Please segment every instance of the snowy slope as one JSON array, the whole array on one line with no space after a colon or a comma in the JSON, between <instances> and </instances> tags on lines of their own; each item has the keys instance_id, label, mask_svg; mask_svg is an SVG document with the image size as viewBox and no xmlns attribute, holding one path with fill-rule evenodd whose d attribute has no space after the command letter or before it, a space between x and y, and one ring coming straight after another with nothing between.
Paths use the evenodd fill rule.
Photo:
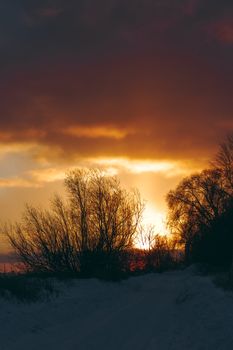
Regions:
<instances>
[{"instance_id":1,"label":"snowy slope","mask_svg":"<svg viewBox=\"0 0 233 350\"><path fill-rule=\"evenodd\" d=\"M0 350L34 350L51 349L60 350L117 349L122 350L126 349L189 350L196 349L205 350L233 350L233 296L215 287L209 278L197 276L189 269L184 271L159 274L151 274L134 278L118 283L108 283L95 280L85 280L75 281L70 287L64 287L60 296L52 301L33 304L18 304L0 299L1 311L0 316Z\"/></svg>"}]
</instances>

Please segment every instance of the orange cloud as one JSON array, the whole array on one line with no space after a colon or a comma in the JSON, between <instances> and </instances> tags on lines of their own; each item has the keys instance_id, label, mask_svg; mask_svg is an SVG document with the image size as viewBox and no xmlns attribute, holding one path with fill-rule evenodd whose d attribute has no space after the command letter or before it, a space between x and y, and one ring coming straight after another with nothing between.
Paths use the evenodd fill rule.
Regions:
<instances>
[{"instance_id":1,"label":"orange cloud","mask_svg":"<svg viewBox=\"0 0 233 350\"><path fill-rule=\"evenodd\" d=\"M133 133L133 131L116 128L112 127L104 126L69 126L69 127L62 130L61 132L66 135L69 135L77 137L96 138L105 138L122 139L129 135Z\"/></svg>"},{"instance_id":2,"label":"orange cloud","mask_svg":"<svg viewBox=\"0 0 233 350\"><path fill-rule=\"evenodd\" d=\"M40 186L36 183L22 178L15 178L1 179L0 177L0 188L27 188L36 187Z\"/></svg>"}]
</instances>

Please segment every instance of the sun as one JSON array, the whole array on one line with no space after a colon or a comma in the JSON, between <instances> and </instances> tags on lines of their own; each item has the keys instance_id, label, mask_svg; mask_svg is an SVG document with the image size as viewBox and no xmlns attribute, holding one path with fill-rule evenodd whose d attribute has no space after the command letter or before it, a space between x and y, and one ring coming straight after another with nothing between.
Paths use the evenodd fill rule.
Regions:
<instances>
[{"instance_id":1,"label":"sun","mask_svg":"<svg viewBox=\"0 0 233 350\"><path fill-rule=\"evenodd\" d=\"M169 233L166 223L166 214L162 212L157 210L155 206L152 204L148 204L144 211L144 214L142 220L142 225L139 229L137 236L134 243L135 247L139 249L150 249L154 242L155 236L159 234L160 235L168 235Z\"/></svg>"},{"instance_id":2,"label":"sun","mask_svg":"<svg viewBox=\"0 0 233 350\"><path fill-rule=\"evenodd\" d=\"M157 210L153 204L148 204L145 209L144 212L142 220L142 224L146 226L153 226L156 234L157 233L163 235L164 235L168 234L168 230L166 226L166 213L162 212Z\"/></svg>"}]
</instances>

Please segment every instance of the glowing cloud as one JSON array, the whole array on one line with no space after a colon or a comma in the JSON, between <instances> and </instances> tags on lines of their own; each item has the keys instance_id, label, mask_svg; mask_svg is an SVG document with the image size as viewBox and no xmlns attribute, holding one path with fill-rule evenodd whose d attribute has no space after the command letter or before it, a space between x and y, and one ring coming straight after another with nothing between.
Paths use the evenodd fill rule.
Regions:
<instances>
[{"instance_id":1,"label":"glowing cloud","mask_svg":"<svg viewBox=\"0 0 233 350\"><path fill-rule=\"evenodd\" d=\"M127 157L119 158L115 158L92 158L89 160L90 164L111 169L111 171L117 173L121 168L128 172L137 174L148 173L164 173L167 177L181 175L187 175L195 169L197 171L201 169L197 165L183 162L163 160L152 160L154 159L149 160L139 159L138 160L126 158Z\"/></svg>"},{"instance_id":2,"label":"glowing cloud","mask_svg":"<svg viewBox=\"0 0 233 350\"><path fill-rule=\"evenodd\" d=\"M26 188L37 187L40 186L36 183L29 180L28 180L21 178L10 178L6 179L0 179L0 188Z\"/></svg>"},{"instance_id":3,"label":"glowing cloud","mask_svg":"<svg viewBox=\"0 0 233 350\"><path fill-rule=\"evenodd\" d=\"M67 128L63 130L62 131L63 134L69 135L77 137L96 138L105 138L122 139L126 137L128 135L132 133L132 131L125 130L117 128L101 126L88 126L90 127L84 126L73 126Z\"/></svg>"}]
</instances>

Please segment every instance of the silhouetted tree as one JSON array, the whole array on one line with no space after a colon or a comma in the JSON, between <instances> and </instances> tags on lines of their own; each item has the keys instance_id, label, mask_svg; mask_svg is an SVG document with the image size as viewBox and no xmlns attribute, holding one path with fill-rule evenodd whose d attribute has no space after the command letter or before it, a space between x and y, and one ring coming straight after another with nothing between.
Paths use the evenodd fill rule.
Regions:
<instances>
[{"instance_id":1,"label":"silhouetted tree","mask_svg":"<svg viewBox=\"0 0 233 350\"><path fill-rule=\"evenodd\" d=\"M208 262L219 265L228 266L232 256L233 246L233 227L232 223L233 193L232 183L233 177L233 136L228 136L224 143L220 145L219 151L213 163L212 168L193 175L181 181L181 182L174 191L170 191L167 197L167 201L169 210L168 221L171 229L185 247L185 251L186 261L195 260Z\"/></svg>"},{"instance_id":2,"label":"silhouetted tree","mask_svg":"<svg viewBox=\"0 0 233 350\"><path fill-rule=\"evenodd\" d=\"M70 210L63 203L60 198L56 197L53 202L50 210L43 210L27 205L21 221L12 225L5 226L5 233L8 237L10 242L20 259L25 265L29 269L33 271L52 272L78 271L79 262L77 256L77 248L75 244L75 237L73 231L73 224Z\"/></svg>"},{"instance_id":3,"label":"silhouetted tree","mask_svg":"<svg viewBox=\"0 0 233 350\"><path fill-rule=\"evenodd\" d=\"M170 191L167 197L167 201L169 210L169 224L174 233L179 236L180 240L185 246L185 250L186 260L189 261L194 239L198 235L205 229L209 228L214 220L222 213L224 206L225 198L225 194L222 188L222 179L221 172L212 168L211 170L205 170L199 174L196 174L184 179L174 191Z\"/></svg>"},{"instance_id":4,"label":"silhouetted tree","mask_svg":"<svg viewBox=\"0 0 233 350\"><path fill-rule=\"evenodd\" d=\"M65 182L70 195L71 209L75 226L79 233L77 240L81 253L81 265L85 264L85 269L93 269L94 265L101 270L111 268L114 266L118 268L120 264L119 259L123 250L132 248L133 242L142 213L144 206L142 202L138 191L129 192L121 188L119 181L116 177L110 177L104 176L104 174L97 170L77 170L69 174ZM88 259L90 263L88 267Z\"/></svg>"},{"instance_id":5,"label":"silhouetted tree","mask_svg":"<svg viewBox=\"0 0 233 350\"><path fill-rule=\"evenodd\" d=\"M225 254L229 260L231 255L231 278L233 278L233 218L233 132L226 137L226 139L220 145L219 150L214 160L213 165L221 171L223 175L224 181L224 189L228 197L228 202L226 206L226 211L221 219L221 223L218 223L219 227L221 224L221 229L223 233L225 241L225 246L228 254Z\"/></svg>"},{"instance_id":6,"label":"silhouetted tree","mask_svg":"<svg viewBox=\"0 0 233 350\"><path fill-rule=\"evenodd\" d=\"M219 150L213 162L213 166L218 169L220 169L223 175L225 192L226 191L232 198L233 194L233 133L231 134L230 134L226 137L225 141L220 144Z\"/></svg>"},{"instance_id":7,"label":"silhouetted tree","mask_svg":"<svg viewBox=\"0 0 233 350\"><path fill-rule=\"evenodd\" d=\"M140 246L140 249L143 254L144 262L145 265L144 268L147 271L160 271L165 269L170 268L175 265L176 259L175 252L176 248L176 244L175 240L170 237L156 233L154 226L150 225L146 227L141 226L137 237L136 244Z\"/></svg>"},{"instance_id":8,"label":"silhouetted tree","mask_svg":"<svg viewBox=\"0 0 233 350\"><path fill-rule=\"evenodd\" d=\"M7 226L5 230L11 244L21 259L28 268L35 271L47 271L60 272L65 271L80 272L86 275L113 273L120 269L121 253L132 247L133 242L144 206L137 191L127 191L122 188L117 178L107 176L99 170L75 170L68 175L65 182L69 195L69 201L65 204L59 197L55 197L52 203L51 209L46 211L27 206L22 221L11 226Z\"/></svg>"}]
</instances>

